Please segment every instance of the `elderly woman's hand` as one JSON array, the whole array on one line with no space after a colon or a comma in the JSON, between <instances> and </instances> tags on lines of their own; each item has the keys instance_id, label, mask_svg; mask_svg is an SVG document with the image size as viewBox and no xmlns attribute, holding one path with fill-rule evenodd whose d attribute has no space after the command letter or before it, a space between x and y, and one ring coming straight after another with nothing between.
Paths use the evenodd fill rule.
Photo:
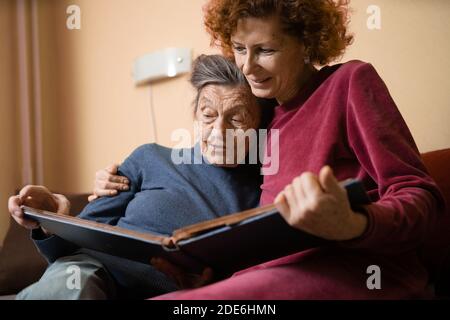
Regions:
<instances>
[{"instance_id":1,"label":"elderly woman's hand","mask_svg":"<svg viewBox=\"0 0 450 320\"><path fill-rule=\"evenodd\" d=\"M346 191L337 181L330 167L327 166L322 168L318 177L311 173L305 173L298 177L279 194L275 200L275 205L285 220L292 226L319 237L330 240L348 240L356 238L363 234L367 226L367 218L365 215L352 211L347 196Z\"/></svg>"},{"instance_id":2,"label":"elderly woman's hand","mask_svg":"<svg viewBox=\"0 0 450 320\"><path fill-rule=\"evenodd\" d=\"M96 173L94 184L94 189L93 194L88 197L88 200L91 201L103 196L113 196L117 195L118 191L125 191L129 189L129 180L125 177L117 175L119 164L112 164L106 168L98 171Z\"/></svg>"},{"instance_id":3,"label":"elderly woman's hand","mask_svg":"<svg viewBox=\"0 0 450 320\"><path fill-rule=\"evenodd\" d=\"M65 196L58 194L54 194L45 187L41 186L27 185L20 191L19 195L11 196L8 202L8 209L11 215L18 224L28 229L34 229L39 228L39 224L35 221L26 218L21 208L22 205L32 207L38 209L45 210L62 214L69 214L70 208L70 202Z\"/></svg>"},{"instance_id":4,"label":"elderly woman's hand","mask_svg":"<svg viewBox=\"0 0 450 320\"><path fill-rule=\"evenodd\" d=\"M212 282L213 278L213 272L211 268L205 268L202 274L193 274L184 272L181 268L177 266L162 258L156 257L151 259L151 265L161 272L165 274L175 282L180 289L186 289L197 288L203 286Z\"/></svg>"}]
</instances>

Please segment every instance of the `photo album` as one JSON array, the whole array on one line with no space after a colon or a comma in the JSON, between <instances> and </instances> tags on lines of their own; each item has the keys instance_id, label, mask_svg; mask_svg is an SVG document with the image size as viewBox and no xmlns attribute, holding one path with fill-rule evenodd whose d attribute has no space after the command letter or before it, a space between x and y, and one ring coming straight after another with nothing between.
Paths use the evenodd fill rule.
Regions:
<instances>
[{"instance_id":1,"label":"photo album","mask_svg":"<svg viewBox=\"0 0 450 320\"><path fill-rule=\"evenodd\" d=\"M41 226L50 232L78 246L149 264L152 257L160 257L184 267L189 272L201 272L205 266L209 266L217 273L226 275L253 265L324 244L327 241L292 227L283 219L273 204L232 214L191 225L175 230L173 234L164 236L159 234L142 233L115 226L31 208L23 207L25 215L39 222ZM350 179L340 183L346 190L352 207L370 203L369 199L360 180Z\"/></svg>"}]
</instances>

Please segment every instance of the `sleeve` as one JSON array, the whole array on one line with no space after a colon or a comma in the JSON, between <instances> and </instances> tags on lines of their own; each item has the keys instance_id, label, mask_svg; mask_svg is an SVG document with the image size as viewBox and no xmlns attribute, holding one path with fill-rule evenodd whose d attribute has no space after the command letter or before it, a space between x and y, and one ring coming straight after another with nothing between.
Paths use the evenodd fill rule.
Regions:
<instances>
[{"instance_id":1,"label":"sleeve","mask_svg":"<svg viewBox=\"0 0 450 320\"><path fill-rule=\"evenodd\" d=\"M355 248L363 248L386 254L398 254L418 247L430 232L434 230L436 225L445 213L443 198L437 186L428 173L421 159L419 151L407 126L381 78L370 64L362 64L353 72L349 82L346 120L348 141L362 168L372 179L378 187L377 201L363 208L363 212L368 216L368 226L364 234L360 238L344 242L344 246Z\"/></svg>"},{"instance_id":2,"label":"sleeve","mask_svg":"<svg viewBox=\"0 0 450 320\"><path fill-rule=\"evenodd\" d=\"M42 229L38 228L31 231L31 238L40 253L46 260L49 264L52 263L60 257L67 256L75 253L79 248L75 245L55 235L48 237L43 233Z\"/></svg>"},{"instance_id":3,"label":"sleeve","mask_svg":"<svg viewBox=\"0 0 450 320\"><path fill-rule=\"evenodd\" d=\"M119 168L118 174L127 177L130 182L130 187L128 191L124 191L113 197L102 197L95 200L87 205L78 216L80 218L112 225L116 225L124 215L128 204L140 190L142 182L142 174L140 170L139 162L143 155L143 148L141 147L130 155ZM31 238L39 251L50 264L60 257L70 255L77 251L79 248L71 243L55 235L46 238L41 229L36 229L31 232Z\"/></svg>"}]
</instances>

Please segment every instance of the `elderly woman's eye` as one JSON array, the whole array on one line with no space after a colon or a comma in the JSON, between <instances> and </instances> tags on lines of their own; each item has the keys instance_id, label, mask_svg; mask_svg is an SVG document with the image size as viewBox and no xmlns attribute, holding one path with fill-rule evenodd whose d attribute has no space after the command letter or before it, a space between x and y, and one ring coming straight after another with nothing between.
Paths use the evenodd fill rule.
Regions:
<instances>
[{"instance_id":1,"label":"elderly woman's eye","mask_svg":"<svg viewBox=\"0 0 450 320\"><path fill-rule=\"evenodd\" d=\"M232 118L231 121L233 125L241 125L243 122L243 120L239 118Z\"/></svg>"},{"instance_id":2,"label":"elderly woman's eye","mask_svg":"<svg viewBox=\"0 0 450 320\"><path fill-rule=\"evenodd\" d=\"M271 54L275 52L275 50L273 49L265 48L261 48L260 51L261 53L266 54Z\"/></svg>"},{"instance_id":3,"label":"elderly woman's eye","mask_svg":"<svg viewBox=\"0 0 450 320\"><path fill-rule=\"evenodd\" d=\"M213 121L215 117L215 115L207 113L203 113L202 117L204 121L209 122L209 121Z\"/></svg>"}]
</instances>

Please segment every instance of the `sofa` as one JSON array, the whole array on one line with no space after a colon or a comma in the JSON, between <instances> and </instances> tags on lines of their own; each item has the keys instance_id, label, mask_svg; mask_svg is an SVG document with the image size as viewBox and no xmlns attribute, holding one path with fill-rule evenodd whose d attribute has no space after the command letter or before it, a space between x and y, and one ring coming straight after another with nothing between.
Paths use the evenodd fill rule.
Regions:
<instances>
[{"instance_id":1,"label":"sofa","mask_svg":"<svg viewBox=\"0 0 450 320\"><path fill-rule=\"evenodd\" d=\"M439 226L443 232L436 232L440 237L433 236L426 240L420 250L421 257L430 273L430 287L435 291L437 298L450 298L450 292L450 169L450 148L438 150L422 154L423 160L431 175L439 186L447 203L447 220ZM0 249L0 299L13 299L15 294L25 287L39 279L46 267L46 262L39 254L29 238L29 232L12 221L3 245ZM87 194L67 195L72 204L71 214L78 214L87 203Z\"/></svg>"}]
</instances>

